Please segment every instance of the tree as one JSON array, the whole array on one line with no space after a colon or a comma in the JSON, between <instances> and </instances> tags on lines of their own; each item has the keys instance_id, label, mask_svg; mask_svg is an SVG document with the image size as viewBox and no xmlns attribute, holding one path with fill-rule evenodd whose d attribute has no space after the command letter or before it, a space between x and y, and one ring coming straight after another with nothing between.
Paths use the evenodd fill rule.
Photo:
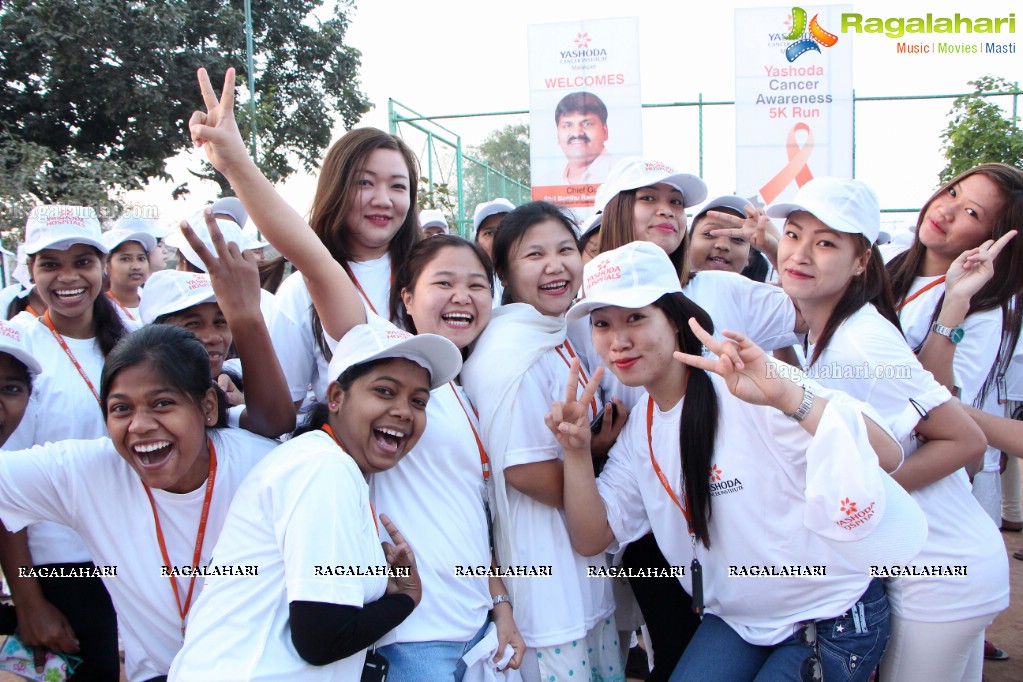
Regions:
<instances>
[{"instance_id":1,"label":"tree","mask_svg":"<svg viewBox=\"0 0 1023 682\"><path fill-rule=\"evenodd\" d=\"M478 147L470 147L469 155L486 166L466 160L464 164L464 184L463 188L467 217L471 219L471 212L477 203L504 196L517 203L527 200L530 178L529 127L525 122L507 125L491 132ZM527 188L522 189L516 183Z\"/></svg>"},{"instance_id":2,"label":"tree","mask_svg":"<svg viewBox=\"0 0 1023 682\"><path fill-rule=\"evenodd\" d=\"M1000 77L988 75L968 82L975 89L972 93L956 98L948 116L952 118L941 135L943 151L948 163L939 176L942 183L980 163L989 162L1001 162L1023 168L1023 138L1019 126L1019 117L1009 117L993 99L981 95L985 93L1019 93L1018 87Z\"/></svg>"},{"instance_id":3,"label":"tree","mask_svg":"<svg viewBox=\"0 0 1023 682\"><path fill-rule=\"evenodd\" d=\"M141 188L150 177L166 177L165 160L190 145L185 125L192 111L200 107L195 70L206 65L216 83L229 65L238 68L241 80L239 122L244 136L248 134L247 82L243 0L164 0L156 4L134 0L3 0L0 4L0 44L10 46L0 52L0 73L4 86L0 101L4 172L19 154L42 155L46 173L24 178L22 189L36 202L55 202L82 197L74 188L88 180L104 191ZM287 2L256 0L252 3L259 166L274 182L296 171L294 163L313 171L330 139L331 127L337 119L350 128L369 107L356 82L361 53L343 44L351 1L298 0ZM208 168L196 174L217 180L226 194L227 183ZM21 199L4 195L5 206Z\"/></svg>"}]
</instances>

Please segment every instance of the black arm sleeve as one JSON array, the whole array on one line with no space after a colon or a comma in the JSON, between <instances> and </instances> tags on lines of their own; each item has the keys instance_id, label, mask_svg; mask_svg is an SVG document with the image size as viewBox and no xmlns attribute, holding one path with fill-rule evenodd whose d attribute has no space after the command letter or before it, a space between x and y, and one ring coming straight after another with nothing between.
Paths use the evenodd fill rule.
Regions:
<instances>
[{"instance_id":1,"label":"black arm sleeve","mask_svg":"<svg viewBox=\"0 0 1023 682\"><path fill-rule=\"evenodd\" d=\"M300 656L310 664L319 666L326 665L350 656L368 647L407 618L416 607L412 598L403 594L392 594L360 607L320 602L294 601L289 603L289 610L292 642Z\"/></svg>"}]
</instances>

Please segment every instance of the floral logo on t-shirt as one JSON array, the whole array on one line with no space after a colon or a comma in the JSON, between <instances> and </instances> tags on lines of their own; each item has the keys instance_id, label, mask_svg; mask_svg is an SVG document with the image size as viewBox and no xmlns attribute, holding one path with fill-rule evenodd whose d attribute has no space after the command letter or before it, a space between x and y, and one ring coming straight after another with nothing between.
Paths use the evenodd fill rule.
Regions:
<instances>
[{"instance_id":1,"label":"floral logo on t-shirt","mask_svg":"<svg viewBox=\"0 0 1023 682\"><path fill-rule=\"evenodd\" d=\"M710 471L710 479L713 481L718 481L722 480L722 471L716 464L711 466Z\"/></svg>"},{"instance_id":2,"label":"floral logo on t-shirt","mask_svg":"<svg viewBox=\"0 0 1023 682\"><path fill-rule=\"evenodd\" d=\"M840 502L841 509L847 516L851 516L856 513L857 509L857 502L852 501L848 498L846 498Z\"/></svg>"}]
</instances>

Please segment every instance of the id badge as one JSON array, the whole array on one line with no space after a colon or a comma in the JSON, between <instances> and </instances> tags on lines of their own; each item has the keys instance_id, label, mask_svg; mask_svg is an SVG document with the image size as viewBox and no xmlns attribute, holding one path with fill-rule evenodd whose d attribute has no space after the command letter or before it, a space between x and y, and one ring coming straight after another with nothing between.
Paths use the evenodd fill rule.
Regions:
<instances>
[{"instance_id":1,"label":"id badge","mask_svg":"<svg viewBox=\"0 0 1023 682\"><path fill-rule=\"evenodd\" d=\"M387 677L388 663L387 659L380 653L375 650L367 652L361 678L361 682L385 682Z\"/></svg>"}]
</instances>

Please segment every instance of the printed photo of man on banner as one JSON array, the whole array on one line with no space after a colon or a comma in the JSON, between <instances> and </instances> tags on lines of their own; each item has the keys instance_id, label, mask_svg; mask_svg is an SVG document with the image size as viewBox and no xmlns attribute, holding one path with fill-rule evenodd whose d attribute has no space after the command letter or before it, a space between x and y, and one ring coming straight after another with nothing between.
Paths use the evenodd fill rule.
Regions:
<instances>
[{"instance_id":1,"label":"printed photo of man on banner","mask_svg":"<svg viewBox=\"0 0 1023 682\"><path fill-rule=\"evenodd\" d=\"M538 25L529 27L530 65L530 118L532 199L549 201L574 210L578 217L590 214L596 191L616 161L642 152L642 122L639 74L638 18L627 18Z\"/></svg>"},{"instance_id":2,"label":"printed photo of man on banner","mask_svg":"<svg viewBox=\"0 0 1023 682\"><path fill-rule=\"evenodd\" d=\"M736 79L736 193L761 206L793 196L800 186L817 176L853 177L853 127L852 40L850 34L836 35L843 12L850 12L851 5L735 9Z\"/></svg>"}]
</instances>

